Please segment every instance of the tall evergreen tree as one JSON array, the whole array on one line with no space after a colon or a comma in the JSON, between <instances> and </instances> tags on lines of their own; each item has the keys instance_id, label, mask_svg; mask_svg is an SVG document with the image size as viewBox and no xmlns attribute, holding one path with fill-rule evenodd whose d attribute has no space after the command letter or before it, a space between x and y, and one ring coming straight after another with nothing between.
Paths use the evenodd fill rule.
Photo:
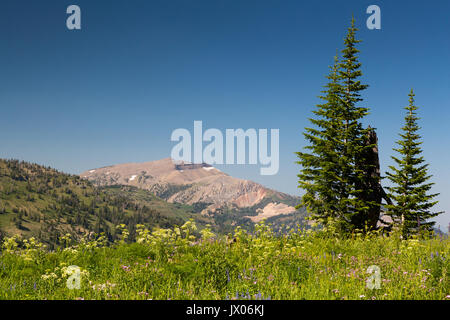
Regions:
<instances>
[{"instance_id":1,"label":"tall evergreen tree","mask_svg":"<svg viewBox=\"0 0 450 320\"><path fill-rule=\"evenodd\" d=\"M342 155L339 160L341 164L342 172L342 179L345 183L341 184L341 201L345 204L346 210L342 212L342 223L345 231L348 232L358 229L373 228L377 225L370 225L370 218L369 213L371 208L374 204L370 201L368 195L373 191L367 187L373 183L368 183L373 177L367 175L371 166L367 160L368 155L374 146L367 143L367 137L370 135L371 129L364 129L361 122L362 118L368 114L369 109L358 105L362 100L360 92L366 89L368 85L362 84L359 79L362 75L361 64L358 59L359 50L355 46L362 41L354 38L358 30L355 26L355 19L352 17L351 25L344 41L345 47L342 51L342 57L339 67L340 79L342 82L342 102L343 106L344 136L342 142Z\"/></svg>"},{"instance_id":2,"label":"tall evergreen tree","mask_svg":"<svg viewBox=\"0 0 450 320\"><path fill-rule=\"evenodd\" d=\"M338 58L336 55L334 63L327 78L330 82L324 87L327 89L321 92L325 95L319 97L325 101L323 104L317 105L317 110L312 111L319 119L308 119L318 128L305 128L304 136L311 144L304 148L312 152L308 153L297 152L299 160L297 163L301 165L303 169L299 175L299 187L306 191L302 199L302 203L298 207L306 205L313 218L327 224L328 218L336 219L343 208L340 207L340 203L337 195L339 191L340 169L338 163L339 153L336 147L342 134L343 123L341 117L342 111L341 109L340 96L342 90L339 81Z\"/></svg>"},{"instance_id":3,"label":"tall evergreen tree","mask_svg":"<svg viewBox=\"0 0 450 320\"><path fill-rule=\"evenodd\" d=\"M297 153L302 170L299 175L299 187L305 189L305 194L300 205L305 205L312 214L312 218L326 224L329 218L335 223L340 231L345 233L357 229L364 229L369 222L369 210L372 205L365 195L371 191L366 191L367 179L373 179L367 176L369 166L365 160L368 150L372 149L373 145L367 144L367 137L371 129L362 129L361 119L368 114L368 108L362 107L357 104L362 101L360 94L368 86L361 83L359 79L362 75L357 55L359 51L355 46L361 41L354 38L357 31L353 17L344 42L345 48L342 52L341 62L336 59L331 73L327 78L331 81L326 85L325 95L321 97L326 103L318 105L314 113L321 118L309 120L319 129L306 128L305 138L311 143L305 148L313 153Z\"/></svg>"},{"instance_id":4,"label":"tall evergreen tree","mask_svg":"<svg viewBox=\"0 0 450 320\"><path fill-rule=\"evenodd\" d=\"M431 231L435 223L427 220L442 213L442 212L433 213L430 209L439 201L433 201L431 200L439 194L428 194L434 183L428 182L431 176L427 174L427 165L422 155L420 136L417 132L420 129L417 123L419 119L416 112L417 108L414 103L414 93L412 89L409 95L409 105L405 108L407 111L405 118L406 123L400 136L402 140L397 141L399 148L393 150L400 154L401 158L392 157L398 167L389 166L390 172L385 173L394 186L388 188L391 197L395 202L395 204L387 206L388 214L392 216L395 224L399 225L403 236L407 237L413 233L422 230Z\"/></svg>"}]
</instances>

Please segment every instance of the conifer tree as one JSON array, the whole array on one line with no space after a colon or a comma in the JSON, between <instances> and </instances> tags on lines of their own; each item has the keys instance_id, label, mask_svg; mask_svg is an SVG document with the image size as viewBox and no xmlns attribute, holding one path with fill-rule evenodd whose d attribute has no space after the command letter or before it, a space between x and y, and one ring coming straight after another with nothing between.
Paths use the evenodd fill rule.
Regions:
<instances>
[{"instance_id":1,"label":"conifer tree","mask_svg":"<svg viewBox=\"0 0 450 320\"><path fill-rule=\"evenodd\" d=\"M345 47L342 51L342 57L339 66L340 79L342 83L342 103L344 127L342 145L342 154L339 159L342 170L341 180L345 183L341 183L340 197L344 205L345 209L342 213L341 223L343 224L344 231L349 232L355 229L375 228L369 225L369 210L373 204L366 200L367 194L373 191L368 189L367 190L368 180L373 178L365 174L370 170L366 157L370 150L374 146L366 144L366 138L370 133L370 129L363 129L361 119L368 114L369 108L358 106L362 100L360 92L366 89L368 85L362 84L359 79L362 75L361 64L358 59L359 50L355 46L362 41L355 38L356 32L355 21L352 16L351 25L344 41Z\"/></svg>"},{"instance_id":2,"label":"conifer tree","mask_svg":"<svg viewBox=\"0 0 450 320\"><path fill-rule=\"evenodd\" d=\"M412 89L409 95L409 105L406 107L407 113L405 117L405 125L402 129L403 133L400 134L401 140L397 141L399 148L393 150L400 154L401 158L392 157L398 167L389 166L390 172L386 173L393 186L387 188L390 193L390 197L394 200L395 204L387 206L388 214L392 216L394 223L400 227L403 237L407 237L413 233L423 230L431 231L435 223L427 220L438 215L443 212L434 213L429 210L439 201L433 201L431 200L439 194L428 194L434 183L428 182L431 176L427 174L428 165L421 154L421 137L418 133L419 127L417 123L419 119L416 112L417 108L414 102L414 93Z\"/></svg>"},{"instance_id":3,"label":"conifer tree","mask_svg":"<svg viewBox=\"0 0 450 320\"><path fill-rule=\"evenodd\" d=\"M321 92L325 95L319 97L326 102L322 104L317 105L317 110L312 111L319 119L308 119L318 128L305 128L304 136L310 142L310 146L304 147L312 153L296 152L299 159L297 163L301 165L303 169L299 175L299 187L306 191L299 206L306 205L313 218L318 220L323 223L327 222L328 218L336 219L341 211L340 204L337 194L339 190L338 185L340 173L338 162L339 154L335 147L339 143L339 139L342 134L342 120L340 119L341 107L340 99L341 87L339 82L338 63L338 58L336 55L334 63L327 78L330 82L324 87L327 89Z\"/></svg>"},{"instance_id":4,"label":"conifer tree","mask_svg":"<svg viewBox=\"0 0 450 320\"><path fill-rule=\"evenodd\" d=\"M309 119L318 129L306 128L305 138L311 143L305 148L312 153L297 153L302 170L299 175L299 187L306 190L300 205L305 205L313 218L325 224L331 219L336 225L339 231L343 233L351 232L355 229L364 229L369 221L369 210L372 204L365 195L371 190L366 190L367 180L372 178L366 174L369 166L365 160L367 152L374 147L366 143L366 139L371 129L363 129L361 119L368 114L368 108L362 107L358 105L362 100L360 92L368 87L358 80L362 75L357 55L360 51L355 47L360 41L355 38L356 29L353 17L344 42L345 48L342 52L341 62L336 59L331 73L327 78L331 81L326 85L325 95L320 98L326 102L318 106L314 113L320 119Z\"/></svg>"}]
</instances>

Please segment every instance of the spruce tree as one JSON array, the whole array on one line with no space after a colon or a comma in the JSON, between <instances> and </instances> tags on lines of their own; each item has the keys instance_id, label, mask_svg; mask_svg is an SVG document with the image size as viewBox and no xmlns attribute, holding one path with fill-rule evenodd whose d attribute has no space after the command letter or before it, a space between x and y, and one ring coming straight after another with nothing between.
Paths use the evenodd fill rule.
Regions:
<instances>
[{"instance_id":1,"label":"spruce tree","mask_svg":"<svg viewBox=\"0 0 450 320\"><path fill-rule=\"evenodd\" d=\"M342 148L342 155L340 159L342 170L342 179L345 183L341 184L342 188L341 193L341 199L345 204L346 210L342 212L343 217L342 222L345 226L346 231L350 232L356 229L365 230L366 228L373 229L376 227L376 221L370 217L371 209L379 204L370 201L372 192L376 192L369 186L378 185L379 181L371 181L378 179L368 174L372 169L373 164L367 159L375 146L367 143L367 137L371 135L372 128L363 129L361 121L368 113L369 109L358 104L362 101L361 92L369 86L359 80L362 75L361 64L358 59L359 50L355 46L362 41L355 38L356 30L354 17L352 19L351 24L344 42L346 47L342 52L342 58L339 66L343 92L342 96L344 128L344 136Z\"/></svg>"},{"instance_id":2,"label":"spruce tree","mask_svg":"<svg viewBox=\"0 0 450 320\"><path fill-rule=\"evenodd\" d=\"M357 30L353 17L344 42L345 48L342 52L341 62L336 59L331 73L327 78L331 81L326 85L325 95L321 98L326 102L318 105L314 112L320 119L310 119L311 123L319 128L306 128L305 138L311 143L305 148L312 153L297 153L302 170L299 175L299 187L306 190L300 205L305 205L313 218L325 224L331 219L336 225L339 231L343 233L351 232L355 229L364 229L369 222L369 211L372 204L365 195L369 192L365 188L367 181L368 166L365 160L366 154L374 147L365 143L371 129L362 129L361 119L368 114L368 108L362 107L358 105L362 100L360 92L368 87L358 80L362 75L357 55L359 51L355 46L361 41L354 38Z\"/></svg>"},{"instance_id":3,"label":"spruce tree","mask_svg":"<svg viewBox=\"0 0 450 320\"><path fill-rule=\"evenodd\" d=\"M387 206L388 214L392 216L394 224L400 227L403 237L407 237L415 232L419 232L423 230L431 231L435 223L427 220L438 215L443 212L432 213L430 209L439 201L433 201L431 200L439 194L428 194L434 183L428 182L431 176L427 174L428 165L421 154L421 137L418 133L419 127L417 123L418 119L416 111L418 108L414 102L414 93L412 89L409 95L409 105L405 108L407 112L405 119L405 125L402 129L403 133L400 134L401 140L397 141L399 148L393 149L400 154L401 158L392 157L398 167L389 166L390 172L386 173L393 186L387 188L395 204Z\"/></svg>"},{"instance_id":4,"label":"spruce tree","mask_svg":"<svg viewBox=\"0 0 450 320\"><path fill-rule=\"evenodd\" d=\"M301 202L298 206L306 206L312 217L320 222L326 224L329 218L336 219L343 208L340 207L340 203L337 195L339 190L340 170L338 163L339 153L336 147L342 134L343 124L340 118L342 104L340 102L340 95L342 90L339 81L338 58L336 55L334 63L327 78L330 82L325 86L326 90L322 91L324 95L320 97L325 103L317 105L317 110L312 111L319 119L308 119L317 128L305 128L304 136L311 144L304 148L311 151L311 153L296 152L299 159L297 162L303 168L298 176L299 180L299 188L306 190Z\"/></svg>"}]
</instances>

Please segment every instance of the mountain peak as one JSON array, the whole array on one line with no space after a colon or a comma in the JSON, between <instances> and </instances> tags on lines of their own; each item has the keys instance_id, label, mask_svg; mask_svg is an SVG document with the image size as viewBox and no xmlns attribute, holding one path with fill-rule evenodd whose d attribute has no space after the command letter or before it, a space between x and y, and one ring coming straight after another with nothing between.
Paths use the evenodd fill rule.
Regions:
<instances>
[{"instance_id":1,"label":"mountain peak","mask_svg":"<svg viewBox=\"0 0 450 320\"><path fill-rule=\"evenodd\" d=\"M170 158L155 161L140 163L127 163L89 170L81 174L81 177L87 179L100 186L121 185L129 185L148 190L169 202L189 204L202 204L204 214L213 214L225 208L247 208L259 206L266 217L275 216L279 214L286 214L293 213L295 209L290 202L289 207L277 205L273 200L280 202L297 198L272 190L252 181L231 177L209 164L203 163L197 164L180 161L175 161ZM265 206L270 206L264 211Z\"/></svg>"}]
</instances>

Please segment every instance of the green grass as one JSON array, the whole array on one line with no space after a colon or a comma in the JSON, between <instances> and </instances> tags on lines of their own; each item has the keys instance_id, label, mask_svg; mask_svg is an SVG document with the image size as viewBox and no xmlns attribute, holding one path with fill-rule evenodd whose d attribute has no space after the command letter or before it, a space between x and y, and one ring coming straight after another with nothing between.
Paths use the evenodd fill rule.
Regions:
<instances>
[{"instance_id":1,"label":"green grass","mask_svg":"<svg viewBox=\"0 0 450 320\"><path fill-rule=\"evenodd\" d=\"M195 225L189 222L179 229L158 229L153 232L140 228L137 243L118 241L109 245L100 239L69 245L70 240L66 239L67 246L51 252L39 247L39 244L10 239L5 239L0 259L0 299L337 299L450 299L449 239L441 238L402 240L395 235L388 236L356 234L352 239L336 239L318 231L294 231L283 237L275 236L270 227L259 223L254 234L249 234L238 228L234 235L236 243L224 238L215 239L207 229L202 230L200 239L194 237ZM70 264L81 268L81 289L68 289L67 282L70 272L64 273ZM380 267L380 289L368 289L367 280L371 275L366 270L373 265ZM126 230L123 234L126 241Z\"/></svg>"}]
</instances>

